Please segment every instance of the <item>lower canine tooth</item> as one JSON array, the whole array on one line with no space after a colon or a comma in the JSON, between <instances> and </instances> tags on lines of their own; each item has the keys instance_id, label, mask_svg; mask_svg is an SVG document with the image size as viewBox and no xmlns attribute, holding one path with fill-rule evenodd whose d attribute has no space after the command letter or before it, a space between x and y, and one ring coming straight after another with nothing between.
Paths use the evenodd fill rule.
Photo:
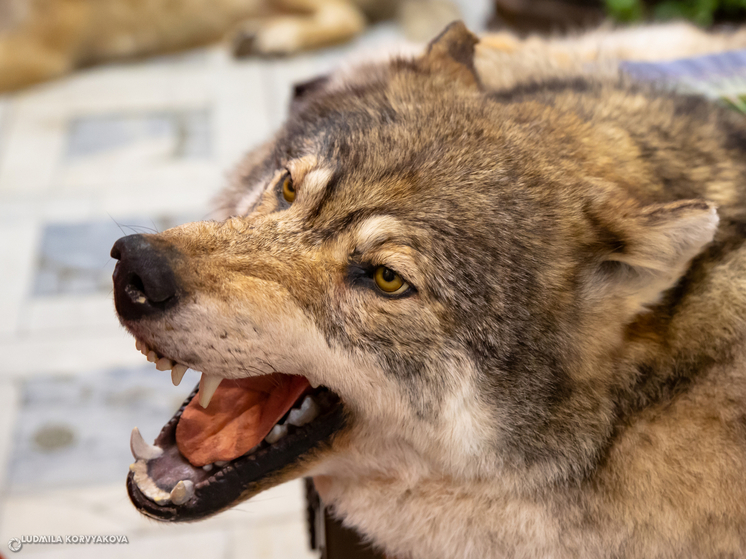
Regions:
<instances>
[{"instance_id":1,"label":"lower canine tooth","mask_svg":"<svg viewBox=\"0 0 746 559\"><path fill-rule=\"evenodd\" d=\"M287 425L281 424L276 424L265 438L265 441L271 444L275 443L286 436L288 431Z\"/></svg>"},{"instance_id":2,"label":"lower canine tooth","mask_svg":"<svg viewBox=\"0 0 746 559\"><path fill-rule=\"evenodd\" d=\"M194 496L194 483L190 480L182 480L177 483L170 493L170 499L173 504L178 505L182 505Z\"/></svg>"},{"instance_id":3,"label":"lower canine tooth","mask_svg":"<svg viewBox=\"0 0 746 559\"><path fill-rule=\"evenodd\" d=\"M221 381L223 380L222 377L211 375L207 375L203 373L200 381L199 396L199 403L203 408L207 408L211 400Z\"/></svg>"},{"instance_id":4,"label":"lower canine tooth","mask_svg":"<svg viewBox=\"0 0 746 559\"><path fill-rule=\"evenodd\" d=\"M130 444L131 451L136 461L141 459L147 461L159 457L163 453L162 449L154 445L150 445L144 440L137 427L132 430Z\"/></svg>"},{"instance_id":5,"label":"lower canine tooth","mask_svg":"<svg viewBox=\"0 0 746 559\"><path fill-rule=\"evenodd\" d=\"M306 396L299 409L292 409L289 414L287 422L292 425L300 427L312 421L318 416L320 410L318 406L311 396Z\"/></svg>"},{"instance_id":6,"label":"lower canine tooth","mask_svg":"<svg viewBox=\"0 0 746 559\"><path fill-rule=\"evenodd\" d=\"M177 363L172 366L171 372L171 376L172 382L174 386L178 386L180 383L184 375L188 368L182 364Z\"/></svg>"}]
</instances>

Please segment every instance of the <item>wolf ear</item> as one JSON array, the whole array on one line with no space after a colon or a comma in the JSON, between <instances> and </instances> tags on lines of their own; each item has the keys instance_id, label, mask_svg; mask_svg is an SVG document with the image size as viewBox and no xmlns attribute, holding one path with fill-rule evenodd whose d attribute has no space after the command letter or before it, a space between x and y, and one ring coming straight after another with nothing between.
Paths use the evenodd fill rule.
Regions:
<instances>
[{"instance_id":1,"label":"wolf ear","mask_svg":"<svg viewBox=\"0 0 746 559\"><path fill-rule=\"evenodd\" d=\"M450 24L434 39L430 43L423 58L424 64L435 72L448 74L449 79L456 80L464 84L480 86L480 82L475 69L474 62L475 45L480 41L474 34L470 32L462 21L455 21Z\"/></svg>"},{"instance_id":2,"label":"wolf ear","mask_svg":"<svg viewBox=\"0 0 746 559\"><path fill-rule=\"evenodd\" d=\"M298 101L305 97L322 89L330 80L330 75L321 75L306 81L293 84L293 101Z\"/></svg>"},{"instance_id":3,"label":"wolf ear","mask_svg":"<svg viewBox=\"0 0 746 559\"><path fill-rule=\"evenodd\" d=\"M622 298L624 308L628 311L630 317L638 313L645 307L656 303L665 291L675 285L687 270L692 259L700 253L713 239L717 229L719 220L715 207L703 200L685 200L671 203L654 204L642 207L607 207L602 215L597 215L592 219L608 224L603 229L606 235L604 255L600 264L593 273L589 295L605 298L609 296Z\"/></svg>"},{"instance_id":4,"label":"wolf ear","mask_svg":"<svg viewBox=\"0 0 746 559\"><path fill-rule=\"evenodd\" d=\"M291 113L304 103L312 95L322 90L327 85L330 80L330 75L322 75L306 81L294 84L293 87L292 97L290 103L290 111Z\"/></svg>"}]
</instances>

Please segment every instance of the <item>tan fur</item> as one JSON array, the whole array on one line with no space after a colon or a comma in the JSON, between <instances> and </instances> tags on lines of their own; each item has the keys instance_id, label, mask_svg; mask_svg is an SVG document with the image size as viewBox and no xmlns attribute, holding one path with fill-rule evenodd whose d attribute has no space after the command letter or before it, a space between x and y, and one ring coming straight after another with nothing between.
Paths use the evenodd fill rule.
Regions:
<instances>
[{"instance_id":1,"label":"tan fur","mask_svg":"<svg viewBox=\"0 0 746 559\"><path fill-rule=\"evenodd\" d=\"M457 10L446 0L408 0L400 5L392 0L380 2L365 0L187 0L0 0L0 92L17 89L28 85L62 76L79 67L107 61L164 53L190 48L228 38L236 54L278 55L287 54L345 41L362 32L368 20L399 15L412 33L421 33L422 19L412 15L428 13L426 28L429 34L457 16Z\"/></svg>"},{"instance_id":2,"label":"tan fur","mask_svg":"<svg viewBox=\"0 0 746 559\"><path fill-rule=\"evenodd\" d=\"M171 264L188 294L170 314L122 323L162 355L207 373L234 378L279 370L320 382L342 397L349 421L328 449L303 464L339 516L393 556L412 559L513 557L592 558L740 557L746 555L746 233L746 120L701 99L681 96L616 76L614 60L643 53L645 35L690 54L743 44L744 32L715 37L677 26L587 36L562 42L478 42L461 24L453 24L418 59L363 66L323 80L294 101L288 123L278 135L247 158L219 202L232 217L223 222L188 224L151 237L179 255ZM392 299L377 291L364 272L367 266L391 266L416 288L407 296ZM277 184L288 169L298 194L292 205L283 203ZM598 76L583 64L598 62Z\"/></svg>"}]
</instances>

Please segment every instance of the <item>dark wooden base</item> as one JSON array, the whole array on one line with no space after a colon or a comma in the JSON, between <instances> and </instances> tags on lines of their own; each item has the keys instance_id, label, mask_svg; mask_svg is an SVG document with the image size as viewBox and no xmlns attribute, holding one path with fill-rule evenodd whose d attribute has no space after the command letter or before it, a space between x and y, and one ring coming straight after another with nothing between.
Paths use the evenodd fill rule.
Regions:
<instances>
[{"instance_id":1,"label":"dark wooden base","mask_svg":"<svg viewBox=\"0 0 746 559\"><path fill-rule=\"evenodd\" d=\"M369 544L364 542L362 536L354 530L344 526L330 515L321 501L310 478L306 478L307 517L310 539L310 545L313 550L320 550L320 559L386 559L384 555L376 550Z\"/></svg>"}]
</instances>

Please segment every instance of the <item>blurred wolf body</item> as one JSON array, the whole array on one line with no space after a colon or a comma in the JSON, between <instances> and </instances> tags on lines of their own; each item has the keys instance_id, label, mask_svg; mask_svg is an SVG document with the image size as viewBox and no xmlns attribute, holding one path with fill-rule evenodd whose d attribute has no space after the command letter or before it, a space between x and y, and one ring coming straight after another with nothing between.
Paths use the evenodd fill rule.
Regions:
<instances>
[{"instance_id":1,"label":"blurred wolf body","mask_svg":"<svg viewBox=\"0 0 746 559\"><path fill-rule=\"evenodd\" d=\"M265 0L0 0L0 93L64 75L76 68L106 61L169 52L217 41L227 36L235 54L292 54L304 50L348 40L363 31L367 21L396 17L401 20L408 34L416 39L424 34L426 39L458 16L458 10L447 0Z\"/></svg>"},{"instance_id":2,"label":"blurred wolf body","mask_svg":"<svg viewBox=\"0 0 746 559\"><path fill-rule=\"evenodd\" d=\"M192 520L221 511L273 485L308 474L335 513L393 556L414 559L557 558L710 558L746 555L746 119L704 99L634 82L618 74L621 58L644 59L746 46L745 32L709 36L683 25L586 35L570 40L522 42L508 35L477 39L457 22L437 38L422 56L353 67L297 88L287 123L275 137L247 157L221 199L225 221L191 223L154 235L124 237L116 246L115 298L121 321L160 368L191 367L204 373L200 396L207 385L282 371L338 394L346 419L331 436L311 421L299 437L263 443L251 454L222 457L217 475L187 462L171 433L184 421L179 412L155 442L160 448L139 453L128 483L131 499L144 514L167 521ZM163 291L163 277L176 287L150 302L148 292Z\"/></svg>"}]
</instances>

